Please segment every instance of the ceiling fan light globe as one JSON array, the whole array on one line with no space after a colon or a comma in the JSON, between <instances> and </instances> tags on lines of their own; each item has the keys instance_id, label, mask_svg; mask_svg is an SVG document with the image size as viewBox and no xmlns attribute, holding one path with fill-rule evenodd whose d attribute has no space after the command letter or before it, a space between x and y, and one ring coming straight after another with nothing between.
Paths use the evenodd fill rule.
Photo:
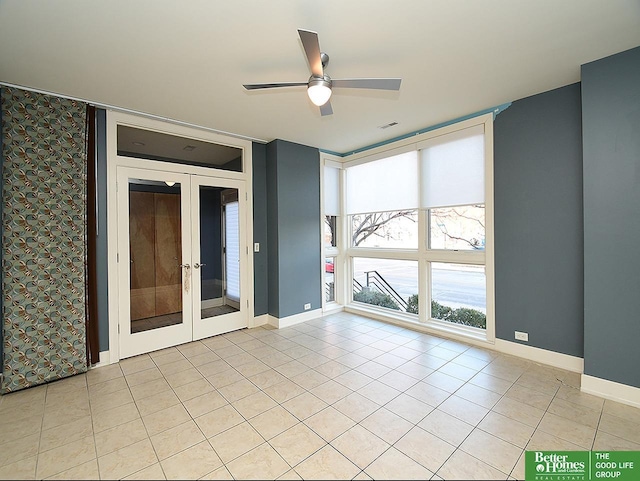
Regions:
<instances>
[{"instance_id":1,"label":"ceiling fan light globe","mask_svg":"<svg viewBox=\"0 0 640 481\"><path fill-rule=\"evenodd\" d=\"M315 85L310 85L307 92L310 99L316 106L320 107L328 102L331 96L332 92L331 88L326 85L322 84Z\"/></svg>"}]
</instances>

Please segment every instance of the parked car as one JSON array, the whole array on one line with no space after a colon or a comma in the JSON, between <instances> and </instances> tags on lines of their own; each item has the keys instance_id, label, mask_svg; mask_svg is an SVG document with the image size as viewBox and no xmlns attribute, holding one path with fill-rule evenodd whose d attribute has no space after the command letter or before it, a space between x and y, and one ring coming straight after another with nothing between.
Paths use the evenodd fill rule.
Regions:
<instances>
[{"instance_id":1,"label":"parked car","mask_svg":"<svg viewBox=\"0 0 640 481\"><path fill-rule=\"evenodd\" d=\"M325 272L329 273L333 273L334 271L334 267L333 260L331 259L327 259L325 262Z\"/></svg>"}]
</instances>

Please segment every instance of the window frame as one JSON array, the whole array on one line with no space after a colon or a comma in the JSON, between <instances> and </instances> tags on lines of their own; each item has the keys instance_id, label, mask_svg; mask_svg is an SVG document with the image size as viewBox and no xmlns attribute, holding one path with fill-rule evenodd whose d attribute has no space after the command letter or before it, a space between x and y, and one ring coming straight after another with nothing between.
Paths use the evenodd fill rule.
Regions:
<instances>
[{"instance_id":1,"label":"window frame","mask_svg":"<svg viewBox=\"0 0 640 481\"><path fill-rule=\"evenodd\" d=\"M341 217L338 223L341 228L340 261L342 269L335 273L336 283L340 277L342 297L338 301L347 311L367 313L392 322L408 322L419 326L427 331L452 335L491 343L495 343L495 297L493 171L493 113L488 113L424 133L351 155L342 159L344 169L341 176ZM351 245L351 216L346 216L344 203L345 193L344 171L349 167L391 156L413 149L418 150L420 143L443 135L480 125L484 127L485 246L484 250L458 250L430 249L428 243L428 227L429 217L427 208L418 208L418 249L379 248L355 247ZM366 257L418 261L419 316L417 321L412 321L403 313L394 314L387 309L364 305L353 301L353 261L354 257ZM481 265L485 266L486 284L486 329L473 328L431 318L431 262Z\"/></svg>"},{"instance_id":2,"label":"window frame","mask_svg":"<svg viewBox=\"0 0 640 481\"><path fill-rule=\"evenodd\" d=\"M344 177L343 164L338 156L325 153L321 153L320 158L320 176L321 210L320 215L321 229L321 269L320 269L322 292L322 306L323 312L328 312L342 310L345 304L345 299L346 269L344 269L344 244L345 246L344 211L343 203L344 195ZM327 246L324 239L325 233L324 226L326 221L324 192L324 167L329 167L338 169L339 173L338 179L339 185L339 213L336 217L334 238L336 246ZM325 294L325 266L326 258L334 258L334 270L333 274L334 284L334 301L327 301Z\"/></svg>"}]
</instances>

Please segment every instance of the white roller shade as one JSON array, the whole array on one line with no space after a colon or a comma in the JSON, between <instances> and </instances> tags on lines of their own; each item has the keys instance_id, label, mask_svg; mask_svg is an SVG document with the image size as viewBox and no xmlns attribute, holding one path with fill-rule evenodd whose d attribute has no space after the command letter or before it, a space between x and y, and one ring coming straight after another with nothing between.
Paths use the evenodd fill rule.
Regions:
<instances>
[{"instance_id":1,"label":"white roller shade","mask_svg":"<svg viewBox=\"0 0 640 481\"><path fill-rule=\"evenodd\" d=\"M324 215L331 216L340 216L340 206L339 201L340 197L339 180L340 169L334 167L326 166L324 168L324 174L323 183L324 181L323 191Z\"/></svg>"},{"instance_id":2,"label":"white roller shade","mask_svg":"<svg viewBox=\"0 0 640 481\"><path fill-rule=\"evenodd\" d=\"M480 125L434 138L419 144L422 172L422 207L427 208L441 207L484 203L484 125Z\"/></svg>"},{"instance_id":3,"label":"white roller shade","mask_svg":"<svg viewBox=\"0 0 640 481\"><path fill-rule=\"evenodd\" d=\"M418 156L416 151L412 151L349 167L346 171L346 213L351 214L416 209L419 205L418 169Z\"/></svg>"}]
</instances>

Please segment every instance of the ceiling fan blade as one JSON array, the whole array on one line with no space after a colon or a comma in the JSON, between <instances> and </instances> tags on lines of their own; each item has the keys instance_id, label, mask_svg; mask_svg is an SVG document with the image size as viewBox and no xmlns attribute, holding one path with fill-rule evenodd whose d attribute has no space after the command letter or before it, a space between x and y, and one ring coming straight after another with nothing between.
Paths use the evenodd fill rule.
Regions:
<instances>
[{"instance_id":1,"label":"ceiling fan blade","mask_svg":"<svg viewBox=\"0 0 640 481\"><path fill-rule=\"evenodd\" d=\"M298 32L304 48L309 64L312 75L316 77L324 77L323 69L319 44L318 36L316 32L298 29Z\"/></svg>"},{"instance_id":2,"label":"ceiling fan blade","mask_svg":"<svg viewBox=\"0 0 640 481\"><path fill-rule=\"evenodd\" d=\"M282 82L278 83L272 83L250 84L244 84L243 86L246 90L267 89L271 88L288 87L303 86L307 86L309 82Z\"/></svg>"},{"instance_id":3,"label":"ceiling fan blade","mask_svg":"<svg viewBox=\"0 0 640 481\"><path fill-rule=\"evenodd\" d=\"M330 101L327 101L326 103L321 106L320 107L321 116L332 115L333 113L332 107Z\"/></svg>"},{"instance_id":4,"label":"ceiling fan blade","mask_svg":"<svg viewBox=\"0 0 640 481\"><path fill-rule=\"evenodd\" d=\"M402 79L398 78L356 78L352 79L332 79L332 86L342 88L355 88L370 89L393 90L399 90Z\"/></svg>"}]
</instances>

